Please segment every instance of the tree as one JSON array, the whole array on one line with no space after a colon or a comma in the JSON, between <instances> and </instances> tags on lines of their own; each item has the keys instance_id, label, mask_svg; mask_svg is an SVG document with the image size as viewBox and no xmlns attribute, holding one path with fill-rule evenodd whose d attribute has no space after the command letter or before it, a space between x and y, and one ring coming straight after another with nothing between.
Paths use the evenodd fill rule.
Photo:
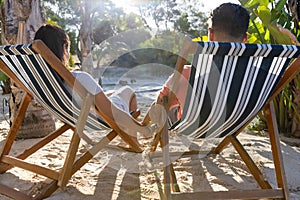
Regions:
<instances>
[{"instance_id":1,"label":"tree","mask_svg":"<svg viewBox=\"0 0 300 200\"><path fill-rule=\"evenodd\" d=\"M1 28L1 42L6 45L10 44L21 43L27 43L33 40L34 35L36 31L43 22L44 18L41 8L39 0L24 0L20 1L8 0L4 0L1 5L2 9L1 16L2 27ZM55 129L54 121L52 117L48 112L43 109L41 105L33 100L29 106L24 120L22 125L20 128L18 136L21 137L36 137L43 136L47 134ZM22 97L25 94L12 82L12 93L10 99L10 111L11 121L13 121L18 108Z\"/></svg>"},{"instance_id":2,"label":"tree","mask_svg":"<svg viewBox=\"0 0 300 200\"><path fill-rule=\"evenodd\" d=\"M166 30L177 31L181 33L187 34L191 36L196 37L202 36L207 34L207 22L206 24L208 18L206 13L200 10L203 8L203 4L199 4L198 0L155 0L157 1L152 1L146 4L144 3L137 3L141 16L144 22L151 28L149 25L153 20L158 31ZM200 5L196 7L195 5Z\"/></svg>"},{"instance_id":3,"label":"tree","mask_svg":"<svg viewBox=\"0 0 300 200\"><path fill-rule=\"evenodd\" d=\"M72 54L76 53L82 64L82 70L87 71L93 74L93 70L91 54L96 45L113 36L120 32L125 31L131 28L133 29L139 26L143 26L137 16L131 14L127 15L121 8L117 8L111 1L100 1L102 0L94 1L84 0L76 1L68 0L62 1L44 0L47 15L47 20L54 22L65 29L69 35L71 40L71 44L77 47L75 48L71 47L71 52ZM77 37L73 37L75 32L79 33ZM53 11L53 7L57 8L55 12ZM77 51L72 52L74 49ZM75 41L71 39L77 39Z\"/></svg>"},{"instance_id":4,"label":"tree","mask_svg":"<svg viewBox=\"0 0 300 200\"><path fill-rule=\"evenodd\" d=\"M92 73L93 71L93 67L92 46L92 1L83 1L81 7L80 12L81 10L81 24L79 33L80 37L80 50L81 54L82 70L85 71Z\"/></svg>"},{"instance_id":5,"label":"tree","mask_svg":"<svg viewBox=\"0 0 300 200\"><path fill-rule=\"evenodd\" d=\"M190 16L188 13L182 13L179 19L175 21L174 26L174 28L175 30L188 35L195 38L202 37L206 35L207 35L208 26L207 21L208 18L207 17L203 12L199 11L199 12L191 10Z\"/></svg>"}]
</instances>

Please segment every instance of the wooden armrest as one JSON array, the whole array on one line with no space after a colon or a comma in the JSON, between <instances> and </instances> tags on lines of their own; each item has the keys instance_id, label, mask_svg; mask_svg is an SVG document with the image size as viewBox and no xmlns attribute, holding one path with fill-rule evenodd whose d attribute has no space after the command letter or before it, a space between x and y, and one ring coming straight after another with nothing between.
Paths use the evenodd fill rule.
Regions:
<instances>
[{"instance_id":1,"label":"wooden armrest","mask_svg":"<svg viewBox=\"0 0 300 200\"><path fill-rule=\"evenodd\" d=\"M137 110L133 111L130 112L131 116L136 119L137 118L139 117L141 112L140 111L138 108Z\"/></svg>"}]
</instances>

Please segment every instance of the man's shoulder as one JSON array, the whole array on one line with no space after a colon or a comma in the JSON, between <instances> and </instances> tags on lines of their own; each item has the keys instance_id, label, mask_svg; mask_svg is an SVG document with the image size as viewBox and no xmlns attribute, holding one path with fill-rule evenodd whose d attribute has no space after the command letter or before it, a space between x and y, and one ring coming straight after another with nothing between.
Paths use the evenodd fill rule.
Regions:
<instances>
[{"instance_id":1,"label":"man's shoulder","mask_svg":"<svg viewBox=\"0 0 300 200\"><path fill-rule=\"evenodd\" d=\"M191 67L193 66L189 65L184 65L183 71L186 72L190 72L191 71Z\"/></svg>"},{"instance_id":2,"label":"man's shoulder","mask_svg":"<svg viewBox=\"0 0 300 200\"><path fill-rule=\"evenodd\" d=\"M190 75L191 69L191 65L185 65L182 72L183 76L188 79Z\"/></svg>"}]
</instances>

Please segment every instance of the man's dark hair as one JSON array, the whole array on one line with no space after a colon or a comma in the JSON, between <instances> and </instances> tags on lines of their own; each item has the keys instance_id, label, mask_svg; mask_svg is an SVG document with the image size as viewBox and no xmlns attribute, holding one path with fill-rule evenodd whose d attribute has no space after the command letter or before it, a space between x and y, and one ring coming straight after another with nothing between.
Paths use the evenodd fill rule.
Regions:
<instances>
[{"instance_id":1,"label":"man's dark hair","mask_svg":"<svg viewBox=\"0 0 300 200\"><path fill-rule=\"evenodd\" d=\"M240 5L231 3L224 3L212 11L211 16L211 24L212 22L211 28L215 30L215 31L219 31L224 33L230 35L235 38L244 37L247 31L249 23L249 19L250 17L248 12L245 8Z\"/></svg>"}]
</instances>

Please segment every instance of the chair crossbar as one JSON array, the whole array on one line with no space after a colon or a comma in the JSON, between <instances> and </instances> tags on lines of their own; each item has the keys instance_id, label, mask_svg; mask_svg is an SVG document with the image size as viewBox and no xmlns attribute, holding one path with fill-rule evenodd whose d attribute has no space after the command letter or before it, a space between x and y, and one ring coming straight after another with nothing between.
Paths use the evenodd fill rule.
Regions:
<instances>
[{"instance_id":1,"label":"chair crossbar","mask_svg":"<svg viewBox=\"0 0 300 200\"><path fill-rule=\"evenodd\" d=\"M1 159L1 162L9 164L14 166L19 167L26 170L38 173L39 174L52 179L58 179L59 175L59 173L44 167L29 163L20 159L15 158L7 155L3 155Z\"/></svg>"},{"instance_id":2,"label":"chair crossbar","mask_svg":"<svg viewBox=\"0 0 300 200\"><path fill-rule=\"evenodd\" d=\"M280 199L284 197L283 194L283 190L281 189L267 189L265 190L239 190L225 191L205 192L182 193L174 193L170 196L173 200L180 199L191 199L191 200L196 199L200 199L207 200L205 199L215 200L236 199L240 199L242 195L244 199L273 199L275 198Z\"/></svg>"}]
</instances>

